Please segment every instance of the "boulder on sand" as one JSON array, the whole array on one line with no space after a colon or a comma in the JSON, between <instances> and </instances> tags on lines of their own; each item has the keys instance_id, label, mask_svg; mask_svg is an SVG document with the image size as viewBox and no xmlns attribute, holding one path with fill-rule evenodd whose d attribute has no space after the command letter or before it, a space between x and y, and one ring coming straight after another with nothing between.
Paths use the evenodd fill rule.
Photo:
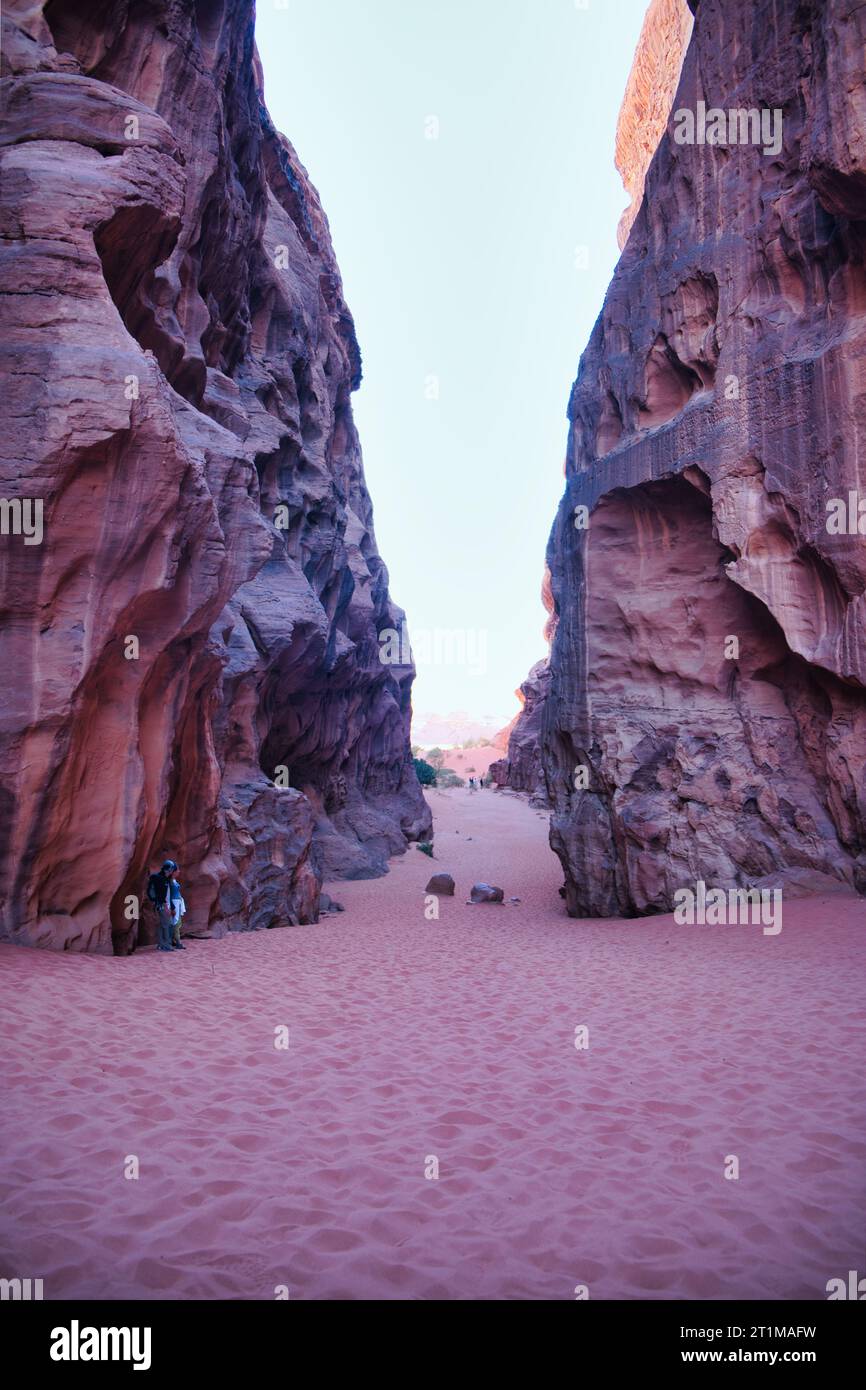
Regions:
<instances>
[{"instance_id":1,"label":"boulder on sand","mask_svg":"<svg viewBox=\"0 0 866 1390\"><path fill-rule=\"evenodd\" d=\"M453 896L455 892L455 882L452 876L446 873L437 873L431 877L424 892L433 894Z\"/></svg>"},{"instance_id":2,"label":"boulder on sand","mask_svg":"<svg viewBox=\"0 0 866 1390\"><path fill-rule=\"evenodd\" d=\"M504 899L504 892L502 888L483 883L474 884L471 890L470 901L473 903L503 903Z\"/></svg>"}]
</instances>

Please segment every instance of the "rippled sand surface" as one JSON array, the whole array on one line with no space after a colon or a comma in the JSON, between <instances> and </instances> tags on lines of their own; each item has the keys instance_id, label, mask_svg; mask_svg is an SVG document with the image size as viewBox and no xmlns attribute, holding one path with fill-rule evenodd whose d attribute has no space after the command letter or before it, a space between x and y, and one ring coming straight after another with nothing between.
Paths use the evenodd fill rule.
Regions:
<instances>
[{"instance_id":1,"label":"rippled sand surface","mask_svg":"<svg viewBox=\"0 0 866 1390\"><path fill-rule=\"evenodd\" d=\"M866 902L846 895L786 902L782 934L765 938L758 927L678 927L671 918L579 923L565 917L544 817L515 797L458 790L430 795L437 821L436 862L411 849L385 879L332 886L347 911L311 927L191 943L184 954L143 953L126 960L65 956L2 946L4 1071L1 1275L43 1278L45 1297L271 1298L282 1284L293 1298L570 1299L585 1284L591 1298L824 1298L827 1280L862 1268L866 1241ZM452 871L459 889L427 920L423 887L435 870ZM468 906L465 900L475 879L499 883L519 904ZM739 1179L724 1178L728 1156L739 1159ZM578 1027L588 1028L588 1048L574 1048ZM123 1176L132 1155L139 1161L138 1180ZM273 1046L282 1027L288 1028L288 1050Z\"/></svg>"}]
</instances>

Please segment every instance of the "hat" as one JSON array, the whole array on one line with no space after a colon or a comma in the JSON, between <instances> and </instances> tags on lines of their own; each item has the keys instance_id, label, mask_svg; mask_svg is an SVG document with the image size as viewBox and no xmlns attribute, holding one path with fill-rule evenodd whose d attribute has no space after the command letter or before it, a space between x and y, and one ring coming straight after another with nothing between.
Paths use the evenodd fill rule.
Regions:
<instances>
[{"instance_id":1,"label":"hat","mask_svg":"<svg viewBox=\"0 0 866 1390\"><path fill-rule=\"evenodd\" d=\"M162 868L163 871L168 870L172 870L172 871L177 869L177 865L174 860L168 859L163 863Z\"/></svg>"}]
</instances>

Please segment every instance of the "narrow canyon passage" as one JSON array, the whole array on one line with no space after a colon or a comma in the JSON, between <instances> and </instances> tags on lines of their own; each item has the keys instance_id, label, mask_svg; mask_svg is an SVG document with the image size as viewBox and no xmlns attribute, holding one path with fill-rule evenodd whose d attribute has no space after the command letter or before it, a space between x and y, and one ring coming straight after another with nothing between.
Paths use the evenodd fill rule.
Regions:
<instances>
[{"instance_id":1,"label":"narrow canyon passage","mask_svg":"<svg viewBox=\"0 0 866 1390\"><path fill-rule=\"evenodd\" d=\"M824 1298L827 1278L857 1267L864 1216L862 1115L866 1099L862 1067L866 1027L859 1001L866 929L863 901L845 893L786 903L783 931L765 938L758 927L680 927L668 916L625 921L571 921L558 894L559 868L547 845L547 819L513 794L456 790L428 794L436 825L435 861L412 849L383 878L329 886L346 910L315 925L190 941L185 956L140 952L124 960L0 947L8 1004L3 1023L9 1142L1 1195L6 1216L4 1265L44 1278L45 1297L271 1299L280 1285L294 1298L573 1298L579 1284L594 1298ZM424 886L437 869L455 875L457 896L441 899L439 920L426 920ZM468 887L479 878L503 885L507 905L467 906ZM729 1155L739 1157L739 1180L723 1177ZM588 1048L575 1049L575 1028L588 1028ZM275 1048L275 1029L288 1028L288 1050ZM137 1158L138 1180L123 1176Z\"/></svg>"},{"instance_id":2,"label":"narrow canyon passage","mask_svg":"<svg viewBox=\"0 0 866 1390\"><path fill-rule=\"evenodd\" d=\"M851 1327L821 1303L866 1298L866 0L326 0L294 5L274 0L6 0L0 20L0 382L0 1032L6 1087L0 1183L0 1301L46 1303L11 1318L15 1361L114 1361L203 1378L286 1358L287 1301L586 1301L579 1350L644 1373L693 1359L833 1364Z\"/></svg>"}]
</instances>

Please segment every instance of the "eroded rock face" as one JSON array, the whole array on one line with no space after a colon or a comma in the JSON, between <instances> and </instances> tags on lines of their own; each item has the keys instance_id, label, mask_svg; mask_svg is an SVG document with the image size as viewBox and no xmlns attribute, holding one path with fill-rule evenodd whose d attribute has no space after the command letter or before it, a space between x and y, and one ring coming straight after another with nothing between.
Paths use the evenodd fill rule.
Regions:
<instances>
[{"instance_id":1,"label":"eroded rock face","mask_svg":"<svg viewBox=\"0 0 866 1390\"><path fill-rule=\"evenodd\" d=\"M373 875L411 838L430 835L430 818L411 766L408 735L411 668L382 665L378 634L401 623L376 544L349 397L360 381L360 356L319 200L290 144L274 130L264 106L250 0L156 0L147 4L7 3L4 15L4 270L2 496L43 500L43 543L3 536L2 714L3 930L12 940L82 950L127 951L150 932L128 904L166 853L179 862L191 928L248 929L316 920L321 874Z\"/></svg>"},{"instance_id":2,"label":"eroded rock face","mask_svg":"<svg viewBox=\"0 0 866 1390\"><path fill-rule=\"evenodd\" d=\"M702 0L673 107L766 108L784 113L781 150L765 155L759 145L676 143L674 114L648 172L644 198L571 392L566 491L547 551L557 612L543 740L546 778L554 803L550 839L565 869L567 906L575 916L671 910L675 891L701 878L717 886L866 884L866 535L827 526L835 501L866 498L862 459L866 440L866 103L863 81L866 10L854 0L805 0L795 5ZM586 791L574 784L580 766L589 771Z\"/></svg>"},{"instance_id":3,"label":"eroded rock face","mask_svg":"<svg viewBox=\"0 0 866 1390\"><path fill-rule=\"evenodd\" d=\"M692 28L692 14L685 0L650 0L627 83L616 131L615 162L631 200L621 217L617 235L620 248L624 247L642 200L646 173L667 124Z\"/></svg>"},{"instance_id":4,"label":"eroded rock face","mask_svg":"<svg viewBox=\"0 0 866 1390\"><path fill-rule=\"evenodd\" d=\"M550 686L549 658L544 658L533 666L527 678L515 693L521 705L521 709L503 733L506 751L503 758L491 764L489 771L495 786L529 794L534 805L547 806L548 800L542 753L542 741L544 710ZM542 634L549 650L556 628L557 616L555 610L549 569L545 570L540 596L548 614Z\"/></svg>"},{"instance_id":5,"label":"eroded rock face","mask_svg":"<svg viewBox=\"0 0 866 1390\"><path fill-rule=\"evenodd\" d=\"M522 708L508 729L507 756L491 764L489 771L495 785L526 793L541 803L545 801L544 775L541 752L542 718L550 681L549 663L546 659L535 664L517 692Z\"/></svg>"}]
</instances>

